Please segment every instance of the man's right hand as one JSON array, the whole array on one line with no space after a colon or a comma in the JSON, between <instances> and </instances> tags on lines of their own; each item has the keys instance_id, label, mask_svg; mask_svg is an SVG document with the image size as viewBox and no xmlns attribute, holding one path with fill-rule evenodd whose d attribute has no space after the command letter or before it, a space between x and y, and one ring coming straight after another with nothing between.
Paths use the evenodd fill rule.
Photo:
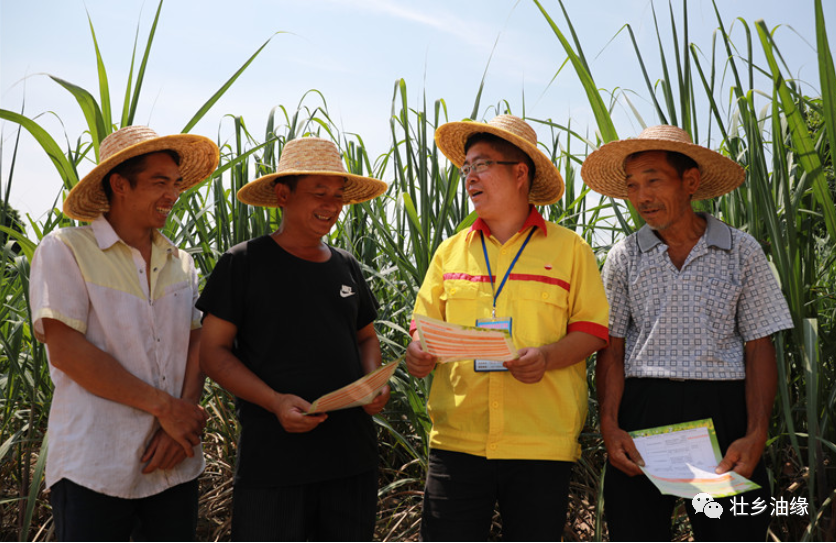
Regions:
<instances>
[{"instance_id":1,"label":"man's right hand","mask_svg":"<svg viewBox=\"0 0 836 543\"><path fill-rule=\"evenodd\" d=\"M302 433L311 431L327 419L328 415L324 413L309 415L304 414L311 408L311 404L302 398L291 394L284 394L276 393L276 398L273 404L272 410L285 430L290 433Z\"/></svg>"},{"instance_id":2,"label":"man's right hand","mask_svg":"<svg viewBox=\"0 0 836 543\"><path fill-rule=\"evenodd\" d=\"M415 340L410 343L406 352L406 360L408 372L415 377L420 378L426 377L434 369L437 362L437 358L421 349L420 341Z\"/></svg>"},{"instance_id":3,"label":"man's right hand","mask_svg":"<svg viewBox=\"0 0 836 543\"><path fill-rule=\"evenodd\" d=\"M142 471L143 474L149 474L158 469L163 471L172 469L183 461L186 457L182 447L167 434L162 428L158 428L140 460L141 462L146 464Z\"/></svg>"},{"instance_id":4,"label":"man's right hand","mask_svg":"<svg viewBox=\"0 0 836 543\"><path fill-rule=\"evenodd\" d=\"M200 438L207 421L207 414L202 407L186 400L169 396L164 408L157 416L163 430L181 446L188 457L194 457L193 447L200 443Z\"/></svg>"},{"instance_id":5,"label":"man's right hand","mask_svg":"<svg viewBox=\"0 0 836 543\"><path fill-rule=\"evenodd\" d=\"M619 428L615 428L606 430L602 426L602 435L608 455L609 461L612 465L630 476L635 476L643 473L639 466L645 466L644 462L636 447L632 438L627 432Z\"/></svg>"}]
</instances>

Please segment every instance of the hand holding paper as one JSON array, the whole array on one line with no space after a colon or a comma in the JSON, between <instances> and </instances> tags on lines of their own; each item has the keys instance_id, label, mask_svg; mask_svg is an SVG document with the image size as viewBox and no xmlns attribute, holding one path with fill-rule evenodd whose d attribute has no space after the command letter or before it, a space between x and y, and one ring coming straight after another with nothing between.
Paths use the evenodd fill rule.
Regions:
<instances>
[{"instance_id":1,"label":"hand holding paper","mask_svg":"<svg viewBox=\"0 0 836 543\"><path fill-rule=\"evenodd\" d=\"M276 400L275 405L272 410L285 430L290 433L301 433L308 432L312 430L327 419L326 413L318 413L313 416L308 416L310 404L301 397L291 394L284 394L276 393Z\"/></svg>"},{"instance_id":2,"label":"hand holding paper","mask_svg":"<svg viewBox=\"0 0 836 543\"><path fill-rule=\"evenodd\" d=\"M601 425L601 431L607 451L609 461L612 466L632 477L643 474L640 468L645 466L644 461L637 449L633 439L629 433L615 426L607 426L602 420Z\"/></svg>"},{"instance_id":3,"label":"hand holding paper","mask_svg":"<svg viewBox=\"0 0 836 543\"><path fill-rule=\"evenodd\" d=\"M510 361L506 361L505 365L516 379L522 383L531 384L539 382L545 374L547 365L545 357L543 353L540 349L533 347L527 347L522 349L518 352L519 358Z\"/></svg>"},{"instance_id":4,"label":"hand holding paper","mask_svg":"<svg viewBox=\"0 0 836 543\"><path fill-rule=\"evenodd\" d=\"M747 435L732 442L728 448L724 457L716 469L717 473L724 473L732 470L737 473L745 477L751 477L752 474L760 459L765 443L765 439L759 439L753 436Z\"/></svg>"},{"instance_id":5,"label":"hand holding paper","mask_svg":"<svg viewBox=\"0 0 836 543\"><path fill-rule=\"evenodd\" d=\"M420 340L415 340L409 343L405 356L408 373L417 378L424 378L432 372L438 362L437 357L423 351Z\"/></svg>"},{"instance_id":6,"label":"hand holding paper","mask_svg":"<svg viewBox=\"0 0 836 543\"><path fill-rule=\"evenodd\" d=\"M371 402L363 406L364 411L369 415L373 416L381 412L387 403L390 397L390 388L388 384L382 387L376 394Z\"/></svg>"}]
</instances>

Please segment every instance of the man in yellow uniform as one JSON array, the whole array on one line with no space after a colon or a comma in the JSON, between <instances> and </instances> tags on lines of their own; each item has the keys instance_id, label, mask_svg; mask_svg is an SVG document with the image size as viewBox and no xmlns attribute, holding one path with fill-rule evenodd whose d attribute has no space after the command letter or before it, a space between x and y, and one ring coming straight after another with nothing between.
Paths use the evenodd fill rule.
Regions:
<instances>
[{"instance_id":1,"label":"man in yellow uniform","mask_svg":"<svg viewBox=\"0 0 836 543\"><path fill-rule=\"evenodd\" d=\"M423 540L486 540L497 501L502 517L502 535L505 540L560 540L565 522L571 465L581 455L578 440L587 412L586 357L607 344L608 305L594 255L587 243L573 232L544 220L534 206L558 202L565 187L557 169L537 147L536 133L526 122L512 115L500 115L487 123L465 122L446 123L435 132L439 148L461 171L462 179L478 216L472 227L445 241L437 250L417 297L415 313L457 324L508 328L519 351L517 359L501 364L473 360L440 364L415 341L409 345L406 358L410 374L422 378L436 368L428 406L433 425L421 531Z\"/></svg>"}]
</instances>

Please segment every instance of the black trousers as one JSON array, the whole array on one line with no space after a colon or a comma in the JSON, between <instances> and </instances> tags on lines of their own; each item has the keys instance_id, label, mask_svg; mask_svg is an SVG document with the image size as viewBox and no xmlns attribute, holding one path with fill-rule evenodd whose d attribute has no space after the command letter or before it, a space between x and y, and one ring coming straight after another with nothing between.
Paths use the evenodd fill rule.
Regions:
<instances>
[{"instance_id":1,"label":"black trousers","mask_svg":"<svg viewBox=\"0 0 836 543\"><path fill-rule=\"evenodd\" d=\"M625 380L625 387L619 412L619 423L622 430L631 431L712 417L722 455L732 442L745 435L747 424L744 381L674 381L666 379L648 379L630 378ZM607 522L611 541L670 541L672 536L672 514L677 500L675 496L662 495L646 476L630 477L608 463L604 480L604 512ZM751 505L758 498L767 504L767 509L758 515L733 515L732 498L714 499L724 508L720 518L711 518L694 510L690 500L685 500L695 539L699 541L765 541L771 513L771 497L767 473L762 458L750 479L763 487L734 497Z\"/></svg>"},{"instance_id":2,"label":"black trousers","mask_svg":"<svg viewBox=\"0 0 836 543\"><path fill-rule=\"evenodd\" d=\"M502 536L504 541L561 541L568 504L568 488L572 463L541 460L489 460L483 457L441 450L431 450L423 506L421 537L423 541L485 541L489 538L492 515L498 501L502 521Z\"/></svg>"},{"instance_id":3,"label":"black trousers","mask_svg":"<svg viewBox=\"0 0 836 543\"><path fill-rule=\"evenodd\" d=\"M235 485L233 495L232 541L371 541L373 537L377 510L377 468L355 476L302 485L282 487L249 487Z\"/></svg>"},{"instance_id":4,"label":"black trousers","mask_svg":"<svg viewBox=\"0 0 836 543\"><path fill-rule=\"evenodd\" d=\"M195 537L198 507L198 479L181 484L149 497L136 499L127 499L110 496L91 490L66 479L62 479L51 487L51 500L56 536L59 541L170 541L193 541Z\"/></svg>"}]
</instances>

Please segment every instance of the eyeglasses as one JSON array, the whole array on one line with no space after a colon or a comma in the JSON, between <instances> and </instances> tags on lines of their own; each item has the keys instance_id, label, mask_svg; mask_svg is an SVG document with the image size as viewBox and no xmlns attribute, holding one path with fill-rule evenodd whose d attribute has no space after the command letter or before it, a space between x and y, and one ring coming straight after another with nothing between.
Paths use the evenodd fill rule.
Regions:
<instances>
[{"instance_id":1,"label":"eyeglasses","mask_svg":"<svg viewBox=\"0 0 836 543\"><path fill-rule=\"evenodd\" d=\"M484 160L482 161L476 161L471 164L463 165L460 169L460 177L464 182L471 172L476 174L480 174L495 164L511 165L520 163L517 161L506 161Z\"/></svg>"}]
</instances>

